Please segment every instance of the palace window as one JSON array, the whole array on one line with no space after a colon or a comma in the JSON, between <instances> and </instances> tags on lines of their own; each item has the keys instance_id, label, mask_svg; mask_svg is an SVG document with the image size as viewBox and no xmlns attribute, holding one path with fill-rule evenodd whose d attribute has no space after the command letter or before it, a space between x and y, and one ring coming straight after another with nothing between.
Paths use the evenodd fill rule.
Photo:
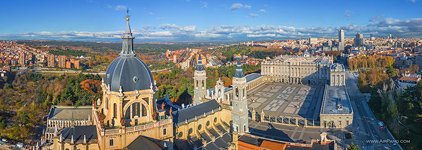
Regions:
<instances>
[{"instance_id":1,"label":"palace window","mask_svg":"<svg viewBox=\"0 0 422 150\"><path fill-rule=\"evenodd\" d=\"M198 130L201 130L202 129L202 125L200 123L198 126Z\"/></svg>"},{"instance_id":2,"label":"palace window","mask_svg":"<svg viewBox=\"0 0 422 150\"><path fill-rule=\"evenodd\" d=\"M164 127L163 131L163 135L166 135L166 129Z\"/></svg>"},{"instance_id":3,"label":"palace window","mask_svg":"<svg viewBox=\"0 0 422 150\"><path fill-rule=\"evenodd\" d=\"M207 121L206 124L207 128L210 124L210 121Z\"/></svg>"},{"instance_id":4,"label":"palace window","mask_svg":"<svg viewBox=\"0 0 422 150\"><path fill-rule=\"evenodd\" d=\"M112 139L110 139L109 144L110 146L114 146L114 140Z\"/></svg>"}]
</instances>

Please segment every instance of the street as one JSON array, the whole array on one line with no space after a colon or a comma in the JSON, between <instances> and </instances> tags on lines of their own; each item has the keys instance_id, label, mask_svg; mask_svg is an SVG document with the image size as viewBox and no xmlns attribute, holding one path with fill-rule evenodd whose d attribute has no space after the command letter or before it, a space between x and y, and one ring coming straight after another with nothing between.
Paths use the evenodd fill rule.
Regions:
<instances>
[{"instance_id":1,"label":"street","mask_svg":"<svg viewBox=\"0 0 422 150\"><path fill-rule=\"evenodd\" d=\"M398 143L396 143L394 138L389 132L387 128L383 129L379 128L378 121L369 107L367 103L367 97L359 91L357 84L357 77L348 71L346 73L347 79L346 84L352 105L354 113L353 127L352 131L354 135L353 139L355 143L362 149L366 150L367 149L371 150L374 149L379 150L377 149L382 149L403 150Z\"/></svg>"}]
</instances>

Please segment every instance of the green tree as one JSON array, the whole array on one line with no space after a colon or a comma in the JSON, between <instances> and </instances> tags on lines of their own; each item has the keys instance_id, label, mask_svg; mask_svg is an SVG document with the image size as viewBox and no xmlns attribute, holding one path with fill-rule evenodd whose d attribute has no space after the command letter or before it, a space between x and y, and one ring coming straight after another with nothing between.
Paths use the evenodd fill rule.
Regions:
<instances>
[{"instance_id":1,"label":"green tree","mask_svg":"<svg viewBox=\"0 0 422 150\"><path fill-rule=\"evenodd\" d=\"M354 144L352 144L348 146L347 149L348 150L359 150L359 149L358 145Z\"/></svg>"},{"instance_id":2,"label":"green tree","mask_svg":"<svg viewBox=\"0 0 422 150\"><path fill-rule=\"evenodd\" d=\"M0 117L0 129L5 129L7 125L6 123L6 119L2 117Z\"/></svg>"}]
</instances>

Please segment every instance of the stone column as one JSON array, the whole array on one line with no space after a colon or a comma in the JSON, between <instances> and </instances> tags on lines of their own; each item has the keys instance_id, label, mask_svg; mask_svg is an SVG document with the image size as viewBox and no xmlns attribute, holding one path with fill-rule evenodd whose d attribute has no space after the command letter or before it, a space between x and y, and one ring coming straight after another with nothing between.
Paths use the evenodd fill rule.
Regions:
<instances>
[{"instance_id":1,"label":"stone column","mask_svg":"<svg viewBox=\"0 0 422 150\"><path fill-rule=\"evenodd\" d=\"M265 122L265 114L263 110L261 113L261 119L260 117L261 121L261 122Z\"/></svg>"},{"instance_id":2,"label":"stone column","mask_svg":"<svg viewBox=\"0 0 422 150\"><path fill-rule=\"evenodd\" d=\"M304 119L304 127L307 127L307 119Z\"/></svg>"},{"instance_id":3,"label":"stone column","mask_svg":"<svg viewBox=\"0 0 422 150\"><path fill-rule=\"evenodd\" d=\"M252 109L252 120L255 121L256 121L256 114L255 109Z\"/></svg>"}]
</instances>

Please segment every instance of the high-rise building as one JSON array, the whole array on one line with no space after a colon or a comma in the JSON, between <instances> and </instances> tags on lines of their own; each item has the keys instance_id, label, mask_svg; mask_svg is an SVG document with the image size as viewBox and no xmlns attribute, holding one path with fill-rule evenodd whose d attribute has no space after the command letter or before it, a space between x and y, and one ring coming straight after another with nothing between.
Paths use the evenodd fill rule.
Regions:
<instances>
[{"instance_id":1,"label":"high-rise building","mask_svg":"<svg viewBox=\"0 0 422 150\"><path fill-rule=\"evenodd\" d=\"M20 66L26 66L26 53L21 53L19 56L19 60L18 61L20 62L18 62Z\"/></svg>"},{"instance_id":2,"label":"high-rise building","mask_svg":"<svg viewBox=\"0 0 422 150\"><path fill-rule=\"evenodd\" d=\"M359 33L357 33L354 40L354 46L357 47L363 46L364 42L364 39L363 34Z\"/></svg>"},{"instance_id":3,"label":"high-rise building","mask_svg":"<svg viewBox=\"0 0 422 150\"><path fill-rule=\"evenodd\" d=\"M71 59L71 62L73 66L73 68L78 69L80 69L80 61L76 59Z\"/></svg>"},{"instance_id":4,"label":"high-rise building","mask_svg":"<svg viewBox=\"0 0 422 150\"><path fill-rule=\"evenodd\" d=\"M58 67L61 68L65 68L66 66L66 56L62 55L58 56Z\"/></svg>"},{"instance_id":5,"label":"high-rise building","mask_svg":"<svg viewBox=\"0 0 422 150\"><path fill-rule=\"evenodd\" d=\"M316 38L309 38L308 41L309 46L310 45L315 44L319 41L316 41L319 39Z\"/></svg>"},{"instance_id":6,"label":"high-rise building","mask_svg":"<svg viewBox=\"0 0 422 150\"><path fill-rule=\"evenodd\" d=\"M49 55L48 56L48 62L47 60L48 67L55 67L55 55L51 54Z\"/></svg>"},{"instance_id":7,"label":"high-rise building","mask_svg":"<svg viewBox=\"0 0 422 150\"><path fill-rule=\"evenodd\" d=\"M344 42L345 44L344 37L344 31L345 30L341 29L339 31L339 37L338 41L339 39L338 49L339 51L343 51L344 49Z\"/></svg>"}]
</instances>

